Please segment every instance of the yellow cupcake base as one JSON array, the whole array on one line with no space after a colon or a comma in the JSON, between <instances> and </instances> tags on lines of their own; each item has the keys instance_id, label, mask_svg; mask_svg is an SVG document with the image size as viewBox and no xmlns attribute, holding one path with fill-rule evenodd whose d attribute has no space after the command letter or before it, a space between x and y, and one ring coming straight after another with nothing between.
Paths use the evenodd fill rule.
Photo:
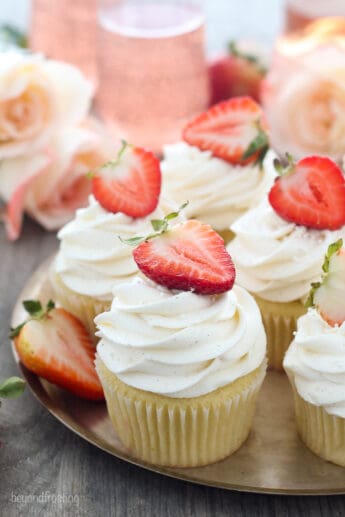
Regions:
<instances>
[{"instance_id":1,"label":"yellow cupcake base","mask_svg":"<svg viewBox=\"0 0 345 517\"><path fill-rule=\"evenodd\" d=\"M297 321L299 317L308 311L304 306L301 301L296 301L283 303L266 301L256 295L254 297L260 309L267 338L267 348L268 366L273 369L278 370L283 370L282 363L286 352L293 338L293 334L296 329Z\"/></svg>"},{"instance_id":2,"label":"yellow cupcake base","mask_svg":"<svg viewBox=\"0 0 345 517\"><path fill-rule=\"evenodd\" d=\"M329 414L321 407L309 403L302 399L294 387L294 391L295 413L298 432L302 440L309 449L317 455L326 460L341 466L345 468L345 419Z\"/></svg>"},{"instance_id":3,"label":"yellow cupcake base","mask_svg":"<svg viewBox=\"0 0 345 517\"><path fill-rule=\"evenodd\" d=\"M96 329L94 318L101 313L110 310L111 301L101 301L87 296L81 295L72 291L67 287L63 283L57 274L51 270L50 273L49 278L54 294L54 300L67 310L73 314L82 321L95 343L98 341L95 335Z\"/></svg>"},{"instance_id":4,"label":"yellow cupcake base","mask_svg":"<svg viewBox=\"0 0 345 517\"><path fill-rule=\"evenodd\" d=\"M137 389L125 384L112 373L98 357L96 361L96 368L104 389L109 414L117 434L131 454L151 464L175 467L192 467L204 465L218 461L228 456L239 448L247 438L251 427L258 392L265 376L266 360L258 369L226 386L200 397L186 398L172 398Z\"/></svg>"}]
</instances>

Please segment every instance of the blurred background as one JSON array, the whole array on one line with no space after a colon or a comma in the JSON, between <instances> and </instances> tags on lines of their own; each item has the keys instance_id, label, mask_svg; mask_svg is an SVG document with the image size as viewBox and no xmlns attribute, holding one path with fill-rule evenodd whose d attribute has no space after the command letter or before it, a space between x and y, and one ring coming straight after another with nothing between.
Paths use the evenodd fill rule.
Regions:
<instances>
[{"instance_id":1,"label":"blurred background","mask_svg":"<svg viewBox=\"0 0 345 517\"><path fill-rule=\"evenodd\" d=\"M242 0L199 0L206 14L207 49L210 54L221 50L230 38L248 37L257 39L261 39L266 43L272 43L276 35L280 32L283 21L283 10L284 0ZM13 24L25 31L29 25L31 4L31 0L1 0L0 5L0 22ZM45 0L49 3L55 0ZM269 18L266 16L269 12Z\"/></svg>"}]
</instances>

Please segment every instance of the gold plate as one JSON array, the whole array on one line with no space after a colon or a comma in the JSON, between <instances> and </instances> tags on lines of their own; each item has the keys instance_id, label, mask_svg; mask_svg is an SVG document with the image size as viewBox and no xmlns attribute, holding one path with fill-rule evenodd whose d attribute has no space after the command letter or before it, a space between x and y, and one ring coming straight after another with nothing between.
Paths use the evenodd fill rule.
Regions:
<instances>
[{"instance_id":1,"label":"gold plate","mask_svg":"<svg viewBox=\"0 0 345 517\"><path fill-rule=\"evenodd\" d=\"M17 355L13 349L16 359L29 386L36 397L60 422L87 441L117 457L152 471L176 478L192 482L226 489L260 493L268 493L298 495L345 494L345 468L336 466L321 459L309 451L299 439L295 428L292 397L287 378L283 373L269 372L259 396L257 410L251 434L245 444L234 454L225 460L205 467L197 468L175 469L149 465L135 458L119 441L108 417L105 404L81 400L37 377L20 364ZM25 319L25 313L21 303L23 299L39 298L44 301L49 298L49 289L47 285L47 271L50 261L47 261L35 272L19 296L13 314L12 324L16 325Z\"/></svg>"}]
</instances>

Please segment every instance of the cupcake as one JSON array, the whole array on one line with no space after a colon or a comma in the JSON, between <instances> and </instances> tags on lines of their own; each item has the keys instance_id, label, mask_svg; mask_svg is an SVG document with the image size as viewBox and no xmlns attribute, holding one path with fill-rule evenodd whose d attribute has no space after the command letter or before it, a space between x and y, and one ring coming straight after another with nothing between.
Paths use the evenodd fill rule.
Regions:
<instances>
[{"instance_id":1,"label":"cupcake","mask_svg":"<svg viewBox=\"0 0 345 517\"><path fill-rule=\"evenodd\" d=\"M57 256L51 267L50 276L56 299L61 305L82 320L93 336L95 329L93 320L96 315L110 308L113 286L134 276L138 270L129 247L120 240L119 235L126 239L142 234L147 234L151 228L150 219L160 219L176 208L174 204L162 200L157 208L161 180L159 163L152 153L126 145L120 152L118 159L108 163L95 173L93 180L93 193L86 208L77 210L74 220L69 223L59 232L60 246Z\"/></svg>"},{"instance_id":2,"label":"cupcake","mask_svg":"<svg viewBox=\"0 0 345 517\"><path fill-rule=\"evenodd\" d=\"M261 310L266 330L269 366L281 370L284 354L292 339L298 317L306 312L304 305L311 283L317 279L323 261L324 251L330 243L345 233L345 181L342 171L328 158L309 157L301 160L296 164L290 163L285 172L275 183L266 199L257 207L249 211L232 225L232 229L236 236L228 247L237 269L237 283L253 293Z\"/></svg>"},{"instance_id":3,"label":"cupcake","mask_svg":"<svg viewBox=\"0 0 345 517\"><path fill-rule=\"evenodd\" d=\"M109 414L119 438L133 455L148 463L178 467L200 466L221 460L239 448L248 436L254 414L256 398L265 375L266 365L266 338L259 310L253 298L243 288L233 285L235 273L231 259L220 236L207 225L193 220L175 226L158 237L140 244L132 253L143 274L114 287L114 299L110 310L96 317L100 340L97 346L96 368L104 390Z\"/></svg>"},{"instance_id":4,"label":"cupcake","mask_svg":"<svg viewBox=\"0 0 345 517\"><path fill-rule=\"evenodd\" d=\"M256 205L266 195L273 183L276 173L273 164L273 151L266 153L268 148L268 138L264 131L265 123L261 109L253 100L247 97L237 97L216 105L189 124L182 133L185 141L164 147L164 159L161 165L163 180L163 193L180 203L188 199L189 203L186 212L187 218L196 218L210 225L223 236L226 242L231 239L230 225L250 208Z\"/></svg>"},{"instance_id":5,"label":"cupcake","mask_svg":"<svg viewBox=\"0 0 345 517\"><path fill-rule=\"evenodd\" d=\"M316 454L329 461L345 467L345 252L341 240L329 248L324 267L324 276L322 282L314 285L310 300L311 307L306 315L302 316L298 321L297 331L284 359L284 367L289 377L294 394L296 420L298 431L303 442Z\"/></svg>"}]
</instances>

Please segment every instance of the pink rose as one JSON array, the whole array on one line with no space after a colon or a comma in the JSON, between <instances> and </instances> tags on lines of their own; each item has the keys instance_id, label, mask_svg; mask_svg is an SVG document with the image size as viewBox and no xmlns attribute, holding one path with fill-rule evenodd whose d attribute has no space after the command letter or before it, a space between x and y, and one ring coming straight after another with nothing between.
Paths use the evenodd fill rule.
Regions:
<instances>
[{"instance_id":1,"label":"pink rose","mask_svg":"<svg viewBox=\"0 0 345 517\"><path fill-rule=\"evenodd\" d=\"M335 21L334 32L328 24L327 30L317 21L303 37L284 37L279 40L273 58L272 67L263 84L262 99L270 129L272 146L282 155L288 150L296 159L311 154L327 155L339 161L345 152L345 25L343 21Z\"/></svg>"},{"instance_id":2,"label":"pink rose","mask_svg":"<svg viewBox=\"0 0 345 517\"><path fill-rule=\"evenodd\" d=\"M72 218L76 209L87 204L87 200L90 193L91 183L87 173L108 159L110 155L110 145L105 135L91 127L78 127L66 129L56 134L45 148L32 154L10 159L3 160L0 165L0 196L7 202L5 221L8 238L15 241L20 235L23 215L24 211L48 230L57 230Z\"/></svg>"},{"instance_id":3,"label":"pink rose","mask_svg":"<svg viewBox=\"0 0 345 517\"><path fill-rule=\"evenodd\" d=\"M10 51L0 53L0 159L18 156L40 149L51 139L52 135L63 127L80 124L87 115L90 106L93 90L91 83L85 79L78 69L66 63L46 59L40 55Z\"/></svg>"}]
</instances>

